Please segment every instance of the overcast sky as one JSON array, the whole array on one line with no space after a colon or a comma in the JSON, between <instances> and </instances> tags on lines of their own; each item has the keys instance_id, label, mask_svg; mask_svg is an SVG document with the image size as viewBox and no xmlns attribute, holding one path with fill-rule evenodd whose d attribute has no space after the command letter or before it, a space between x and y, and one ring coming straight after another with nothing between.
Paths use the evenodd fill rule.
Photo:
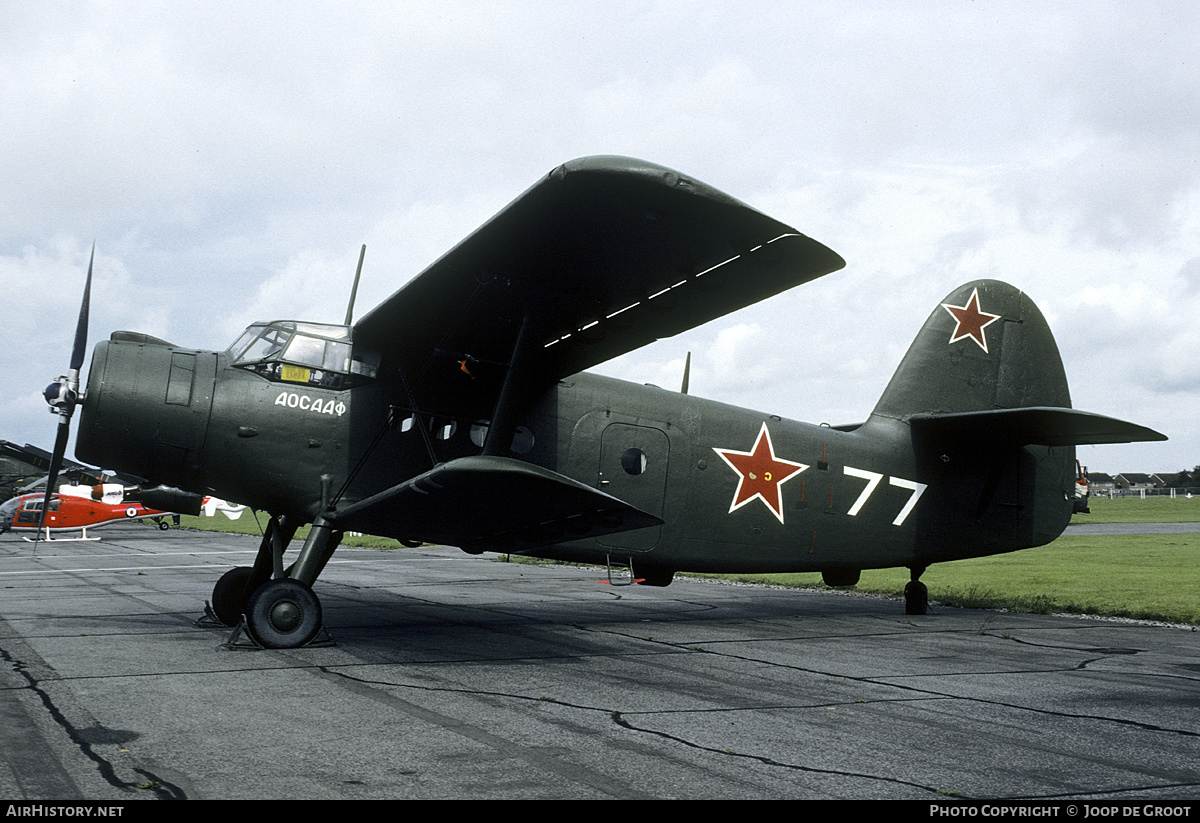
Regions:
<instances>
[{"instance_id":1,"label":"overcast sky","mask_svg":"<svg viewBox=\"0 0 1200 823\"><path fill-rule=\"evenodd\" d=\"M0 2L0 340L0 438L50 448L56 426L40 393L67 365L90 246L97 243L90 346L117 329L140 330L188 347L223 349L252 320L287 318L341 322L360 245L368 246L357 314L361 316L560 162L588 154L623 154L654 161L713 185L829 245L848 261L847 269L603 366L611 375L676 387L690 349L692 393L815 423L859 422L867 415L917 330L953 287L981 276L1006 280L1033 296L1057 334L1076 407L1145 424L1171 436L1169 443L1080 448L1082 461L1096 471L1174 471L1200 464L1200 6L1194 2L536 2Z\"/></svg>"}]
</instances>

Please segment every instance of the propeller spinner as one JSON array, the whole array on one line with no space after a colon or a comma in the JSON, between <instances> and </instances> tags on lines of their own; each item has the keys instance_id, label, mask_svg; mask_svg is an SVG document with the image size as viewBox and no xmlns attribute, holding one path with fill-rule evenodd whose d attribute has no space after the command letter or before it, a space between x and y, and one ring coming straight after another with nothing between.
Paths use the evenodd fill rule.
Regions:
<instances>
[{"instance_id":1,"label":"propeller spinner","mask_svg":"<svg viewBox=\"0 0 1200 823\"><path fill-rule=\"evenodd\" d=\"M79 401L80 372L86 353L90 296L95 248L93 244L76 331L74 344L68 373L46 387L43 393L53 412L59 415L59 424L46 483L46 489L39 521L38 536L42 532L56 482L63 460L70 431L70 420Z\"/></svg>"}]
</instances>

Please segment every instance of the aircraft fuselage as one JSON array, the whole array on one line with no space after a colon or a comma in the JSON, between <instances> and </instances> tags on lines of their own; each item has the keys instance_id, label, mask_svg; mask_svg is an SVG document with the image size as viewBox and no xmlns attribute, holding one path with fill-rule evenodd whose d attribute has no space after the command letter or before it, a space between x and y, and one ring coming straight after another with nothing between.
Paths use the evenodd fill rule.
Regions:
<instances>
[{"instance_id":1,"label":"aircraft fuselage","mask_svg":"<svg viewBox=\"0 0 1200 823\"><path fill-rule=\"evenodd\" d=\"M532 453L557 471L598 487L664 519L663 526L595 538L592 545L569 544L540 554L575 559L633 555L636 565L700 571L818 571L919 565L1040 545L1057 537L1070 519L1070 469L1041 472L1034 468L1064 466L1073 460L1073 447L1009 449L992 487L980 478L979 463L992 457L986 444L958 443L932 453L914 441L909 424L877 415L852 431L817 426L647 386L637 386L585 373L562 382L529 419L531 429L559 427L551 444L570 444L566 454ZM1062 502L1047 510L1046 498Z\"/></svg>"},{"instance_id":2,"label":"aircraft fuselage","mask_svg":"<svg viewBox=\"0 0 1200 823\"><path fill-rule=\"evenodd\" d=\"M528 554L583 561L629 561L641 569L713 571L821 571L910 566L1039 545L1055 538L1070 518L1074 449L1026 446L997 457L985 442L919 444L908 423L877 415L848 432L583 372L556 383L529 405L519 422L507 456L539 466L604 492L664 521L661 525L529 548ZM120 333L96 348L80 430L79 459L311 522L319 513L361 501L439 464L482 452L488 421L422 415L404 407L400 383L386 378L341 390L272 380L229 364L229 354L179 349L154 342L121 339ZM405 540L422 540L400 519L382 529L372 530ZM461 518L472 518L472 500L463 500ZM1000 465L989 475L978 470L983 463ZM352 517L338 526L359 530Z\"/></svg>"}]
</instances>

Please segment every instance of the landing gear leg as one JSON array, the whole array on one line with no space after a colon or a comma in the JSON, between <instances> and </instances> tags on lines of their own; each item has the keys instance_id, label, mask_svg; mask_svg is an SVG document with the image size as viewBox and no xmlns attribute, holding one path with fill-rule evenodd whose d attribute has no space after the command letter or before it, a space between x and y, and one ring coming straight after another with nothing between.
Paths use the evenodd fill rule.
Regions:
<instances>
[{"instance_id":1,"label":"landing gear leg","mask_svg":"<svg viewBox=\"0 0 1200 823\"><path fill-rule=\"evenodd\" d=\"M311 526L309 535L296 561L287 574L289 578L299 580L310 586L314 583L335 550L339 546L344 532L334 529L324 517L318 516Z\"/></svg>"},{"instance_id":2,"label":"landing gear leg","mask_svg":"<svg viewBox=\"0 0 1200 823\"><path fill-rule=\"evenodd\" d=\"M221 577L214 588L212 596L212 609L218 620L226 626L235 626L246 611L251 595L274 575L283 577L282 560L283 554L295 533L297 526L286 517L272 516L262 539L253 567L235 567Z\"/></svg>"},{"instance_id":3,"label":"landing gear leg","mask_svg":"<svg viewBox=\"0 0 1200 823\"><path fill-rule=\"evenodd\" d=\"M905 611L907 615L924 615L928 613L928 589L919 579L926 569L925 565L910 567L911 578L904 591L905 599Z\"/></svg>"},{"instance_id":4,"label":"landing gear leg","mask_svg":"<svg viewBox=\"0 0 1200 823\"><path fill-rule=\"evenodd\" d=\"M277 577L254 588L245 610L248 631L259 643L268 648L297 648L310 642L323 627L321 605L311 587L341 540L342 532L334 529L322 516L312 524L309 535L296 561L283 577L282 552L271 552L270 561ZM255 571L263 559L261 548Z\"/></svg>"}]
</instances>

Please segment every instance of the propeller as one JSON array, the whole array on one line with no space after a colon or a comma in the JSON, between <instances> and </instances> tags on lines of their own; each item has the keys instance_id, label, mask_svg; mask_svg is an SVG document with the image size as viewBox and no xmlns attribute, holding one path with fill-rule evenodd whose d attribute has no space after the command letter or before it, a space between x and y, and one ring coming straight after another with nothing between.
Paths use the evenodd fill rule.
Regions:
<instances>
[{"instance_id":1,"label":"propeller","mask_svg":"<svg viewBox=\"0 0 1200 823\"><path fill-rule=\"evenodd\" d=\"M49 385L43 393L53 412L59 415L59 423L47 480L45 494L39 520L37 536L40 537L65 453L70 431L70 420L79 401L80 372L86 353L90 296L95 248L93 244L76 331L74 344L68 373Z\"/></svg>"}]
</instances>

